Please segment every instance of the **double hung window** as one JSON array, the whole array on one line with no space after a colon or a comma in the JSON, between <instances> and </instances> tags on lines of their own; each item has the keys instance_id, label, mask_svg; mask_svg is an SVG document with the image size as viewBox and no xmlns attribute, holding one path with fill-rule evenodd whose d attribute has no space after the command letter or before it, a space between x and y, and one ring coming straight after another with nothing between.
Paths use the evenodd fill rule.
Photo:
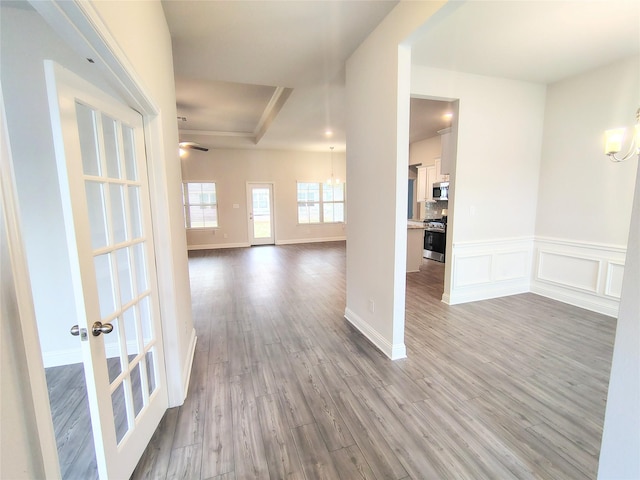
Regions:
<instances>
[{"instance_id":1,"label":"double hung window","mask_svg":"<svg viewBox=\"0 0 640 480\"><path fill-rule=\"evenodd\" d=\"M187 182L183 184L183 198L186 228L214 228L218 227L218 216L216 187L215 183L209 182L205 183L191 182Z\"/></svg>"},{"instance_id":2,"label":"double hung window","mask_svg":"<svg viewBox=\"0 0 640 480\"><path fill-rule=\"evenodd\" d=\"M336 184L332 184L316 182L297 182L298 224L337 223L344 222L345 189L344 183Z\"/></svg>"}]
</instances>

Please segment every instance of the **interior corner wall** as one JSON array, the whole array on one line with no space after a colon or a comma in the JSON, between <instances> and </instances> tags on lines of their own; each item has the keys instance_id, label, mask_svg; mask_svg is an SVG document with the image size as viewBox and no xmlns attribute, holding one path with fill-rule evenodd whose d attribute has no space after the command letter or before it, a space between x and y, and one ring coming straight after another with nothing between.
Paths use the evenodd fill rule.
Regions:
<instances>
[{"instance_id":1,"label":"interior corner wall","mask_svg":"<svg viewBox=\"0 0 640 480\"><path fill-rule=\"evenodd\" d=\"M470 74L414 65L412 70L411 95L459 99L458 138L455 173L450 180L448 238L451 274L445 286L444 301L453 304L529 291L532 242L534 237L546 86L533 83Z\"/></svg>"},{"instance_id":2,"label":"interior corner wall","mask_svg":"<svg viewBox=\"0 0 640 480\"><path fill-rule=\"evenodd\" d=\"M181 405L186 395L196 338L193 324L186 238L182 202L182 190L181 169L178 153L178 134L176 120L177 116L171 40L161 2L133 1L129 2L91 2L92 6L105 24L124 56L120 60L133 66L138 79L158 107L162 144L154 146L154 151L159 154L153 158L154 164L149 166L155 196L152 200L158 208L153 210L153 220L157 230L164 233L155 237L156 249L160 254L157 259L158 279L169 391L169 406Z\"/></svg>"},{"instance_id":3,"label":"interior corner wall","mask_svg":"<svg viewBox=\"0 0 640 480\"><path fill-rule=\"evenodd\" d=\"M536 293L612 316L617 316L622 284L634 186L638 160L619 163L610 162L603 152L603 134L605 130L622 126L632 128L640 101L640 57L636 56L557 82L548 86L539 184L532 289Z\"/></svg>"},{"instance_id":4,"label":"interior corner wall","mask_svg":"<svg viewBox=\"0 0 640 480\"><path fill-rule=\"evenodd\" d=\"M318 152L242 149L212 149L208 152L190 151L182 161L182 176L184 182L216 182L219 228L187 229L187 243L190 250L249 246L248 227L247 182L272 183L274 191L274 209L273 214L276 244L285 244L345 240L345 223L311 224L297 224L297 182L324 182L331 176L332 166L330 151ZM349 202L350 181L346 178L345 157L344 152L333 152L333 175L345 183L346 204Z\"/></svg>"},{"instance_id":5,"label":"interior corner wall","mask_svg":"<svg viewBox=\"0 0 640 480\"><path fill-rule=\"evenodd\" d=\"M400 2L348 59L346 67L347 119L347 176L349 180L349 196L347 206L347 304L344 316L390 358L405 357L404 334L404 301L406 274L406 229L409 111L410 50L400 44L442 6L445 2Z\"/></svg>"}]
</instances>

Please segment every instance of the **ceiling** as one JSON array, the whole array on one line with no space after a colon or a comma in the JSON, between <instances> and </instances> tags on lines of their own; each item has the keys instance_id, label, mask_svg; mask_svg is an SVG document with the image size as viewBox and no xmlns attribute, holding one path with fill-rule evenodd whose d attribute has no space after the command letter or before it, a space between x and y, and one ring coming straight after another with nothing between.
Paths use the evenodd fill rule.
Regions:
<instances>
[{"instance_id":1,"label":"ceiling","mask_svg":"<svg viewBox=\"0 0 640 480\"><path fill-rule=\"evenodd\" d=\"M163 0L163 6L172 38L178 114L181 141L194 141L210 148L254 148L323 151L335 146L337 152L345 149L345 61L397 3L393 1L271 1L219 1ZM540 1L471 0L467 2L455 1L446 6L447 13L427 23L412 50L412 62L416 64L486 75L543 83L550 83L640 52L640 0ZM412 100L411 139L427 138L447 125L441 114L451 107L444 102Z\"/></svg>"}]
</instances>

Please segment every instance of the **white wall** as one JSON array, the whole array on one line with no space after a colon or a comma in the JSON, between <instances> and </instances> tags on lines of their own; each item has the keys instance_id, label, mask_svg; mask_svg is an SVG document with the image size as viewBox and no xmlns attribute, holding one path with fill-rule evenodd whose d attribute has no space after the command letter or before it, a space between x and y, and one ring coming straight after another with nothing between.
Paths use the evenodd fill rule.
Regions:
<instances>
[{"instance_id":1,"label":"white wall","mask_svg":"<svg viewBox=\"0 0 640 480\"><path fill-rule=\"evenodd\" d=\"M334 240L343 240L345 236L345 224L298 225L297 220L297 199L296 182L325 182L331 175L331 152L316 152L240 149L218 149L207 152L192 151L182 162L183 181L216 181L218 201L219 229L195 229L186 231L189 249L248 246L247 182L274 183L274 219L276 244ZM333 152L333 176L344 182L346 178L345 153ZM349 187L348 181L345 190L348 203Z\"/></svg>"},{"instance_id":2,"label":"white wall","mask_svg":"<svg viewBox=\"0 0 640 480\"><path fill-rule=\"evenodd\" d=\"M640 479L640 320L640 225L640 170L636 173L635 191L624 276L609 385L599 465L598 478L602 480L625 479ZM629 161L638 164L640 158Z\"/></svg>"},{"instance_id":3,"label":"white wall","mask_svg":"<svg viewBox=\"0 0 640 480\"><path fill-rule=\"evenodd\" d=\"M545 86L537 84L450 71L414 65L412 70L411 95L459 99L457 161L451 180L452 185L449 197L449 218L447 243L448 265L443 299L451 304L528 291L530 278L531 241L534 237L545 97Z\"/></svg>"},{"instance_id":4,"label":"white wall","mask_svg":"<svg viewBox=\"0 0 640 480\"><path fill-rule=\"evenodd\" d=\"M409 112L410 49L400 44L442 6L445 2L400 2L348 59L346 67L347 116L347 175L349 179L349 198L347 206L347 302L345 317L369 338L390 358L405 357L404 332L404 304L406 273L406 231Z\"/></svg>"},{"instance_id":5,"label":"white wall","mask_svg":"<svg viewBox=\"0 0 640 480\"><path fill-rule=\"evenodd\" d=\"M439 136L429 138L411 143L409 146L409 165L418 165L429 166L435 164L435 160L441 157L441 137Z\"/></svg>"},{"instance_id":6,"label":"white wall","mask_svg":"<svg viewBox=\"0 0 640 480\"><path fill-rule=\"evenodd\" d=\"M556 299L616 317L618 313L635 177L639 162L611 163L604 154L603 132L607 129L622 126L632 127L640 100L640 57L634 57L548 85L538 198L532 291Z\"/></svg>"},{"instance_id":7,"label":"white wall","mask_svg":"<svg viewBox=\"0 0 640 480\"><path fill-rule=\"evenodd\" d=\"M606 129L622 126L630 126L634 123L636 110L640 104L640 57L634 57L556 83L548 86L544 123L544 132L536 225L536 235L625 247L627 241L637 161L616 164L608 161L604 155L603 133Z\"/></svg>"}]
</instances>

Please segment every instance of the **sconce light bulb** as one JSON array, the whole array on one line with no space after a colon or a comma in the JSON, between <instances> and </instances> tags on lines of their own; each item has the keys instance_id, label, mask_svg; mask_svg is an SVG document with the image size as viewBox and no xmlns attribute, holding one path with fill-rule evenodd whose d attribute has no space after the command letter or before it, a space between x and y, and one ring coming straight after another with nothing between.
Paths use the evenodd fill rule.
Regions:
<instances>
[{"instance_id":1,"label":"sconce light bulb","mask_svg":"<svg viewBox=\"0 0 640 480\"><path fill-rule=\"evenodd\" d=\"M614 154L619 152L622 148L622 143L624 138L625 130L624 128L618 128L616 129L610 129L605 132L605 155Z\"/></svg>"}]
</instances>

